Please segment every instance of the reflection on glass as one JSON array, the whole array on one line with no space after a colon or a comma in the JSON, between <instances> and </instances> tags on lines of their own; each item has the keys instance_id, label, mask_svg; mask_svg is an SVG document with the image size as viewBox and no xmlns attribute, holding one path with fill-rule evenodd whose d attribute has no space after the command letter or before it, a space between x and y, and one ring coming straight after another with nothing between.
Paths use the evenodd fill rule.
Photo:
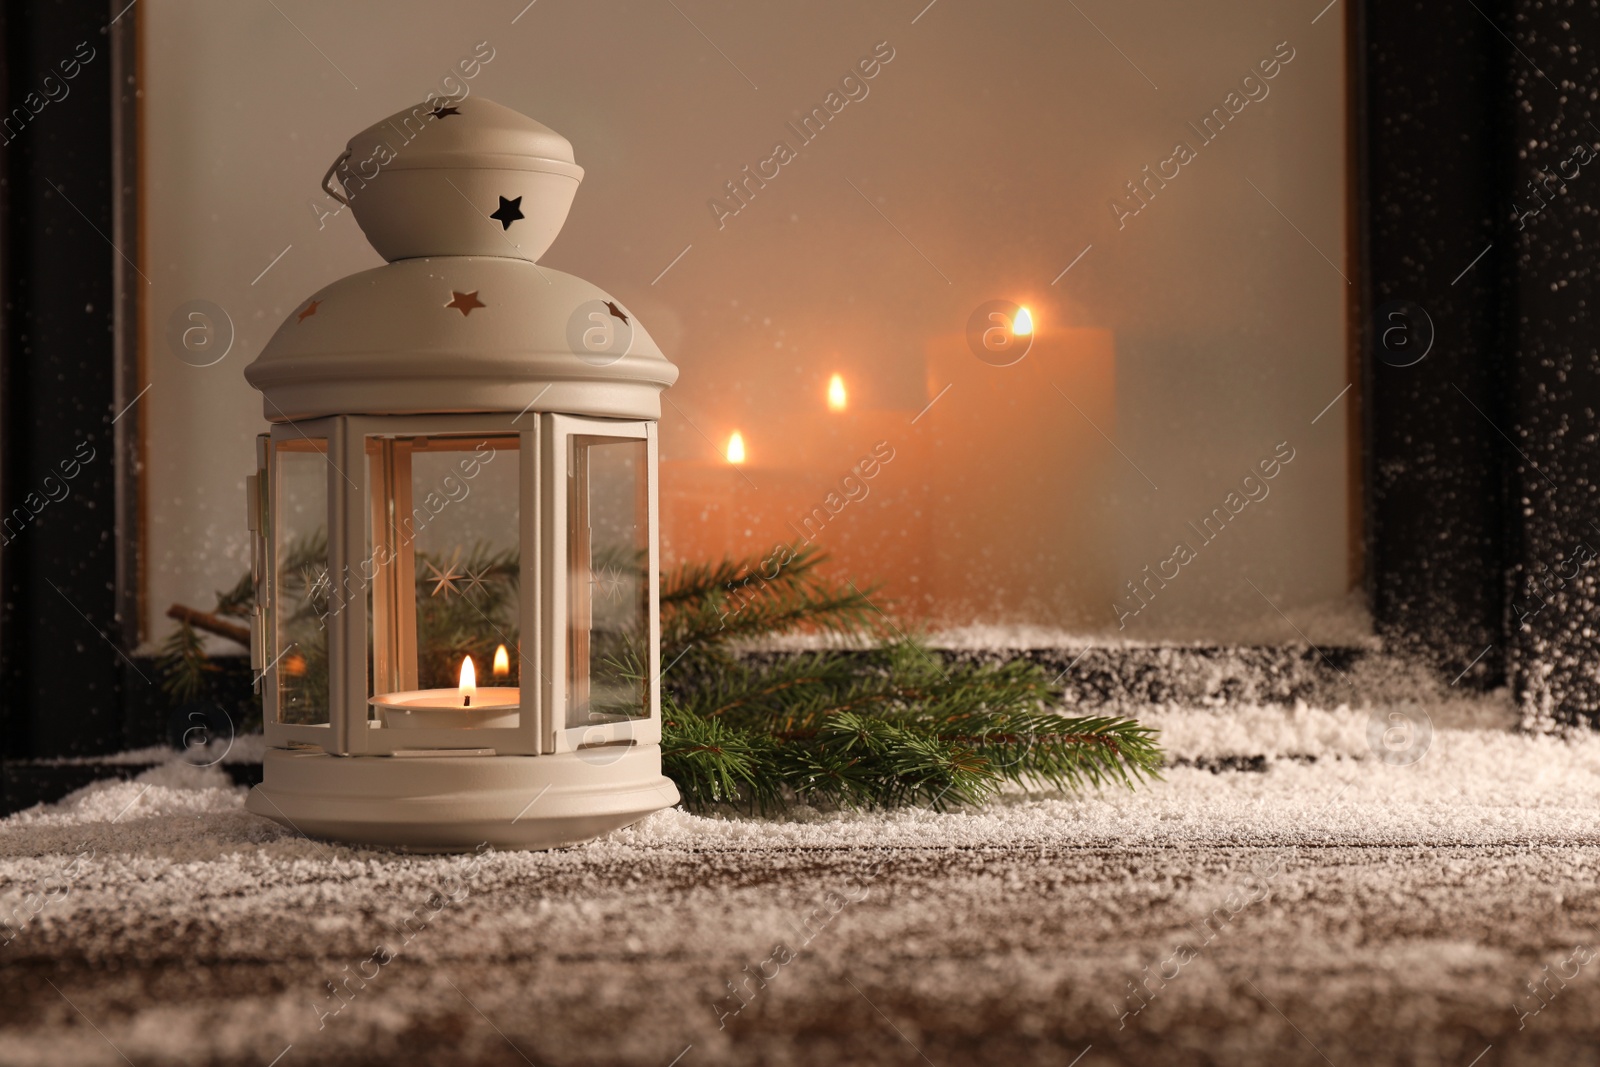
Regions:
<instances>
[{"instance_id":1,"label":"reflection on glass","mask_svg":"<svg viewBox=\"0 0 1600 1067\"><path fill-rule=\"evenodd\" d=\"M330 608L327 542L327 440L294 439L276 442L277 507L273 518L274 586L271 600L275 639L268 659L278 687L278 722L289 724L323 724L329 721L327 621Z\"/></svg>"},{"instance_id":2,"label":"reflection on glass","mask_svg":"<svg viewBox=\"0 0 1600 1067\"><path fill-rule=\"evenodd\" d=\"M572 437L568 469L568 686L567 724L569 728L648 716L649 611L648 492L646 477L646 441L595 436Z\"/></svg>"}]
</instances>

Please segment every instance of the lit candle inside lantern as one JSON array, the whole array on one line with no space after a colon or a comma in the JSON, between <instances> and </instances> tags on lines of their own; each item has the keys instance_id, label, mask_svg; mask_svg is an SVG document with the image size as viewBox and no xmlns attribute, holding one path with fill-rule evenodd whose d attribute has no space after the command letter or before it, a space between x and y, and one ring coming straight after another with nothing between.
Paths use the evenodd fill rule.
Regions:
<instances>
[{"instance_id":1,"label":"lit candle inside lantern","mask_svg":"<svg viewBox=\"0 0 1600 1067\"><path fill-rule=\"evenodd\" d=\"M746 453L744 440L740 432L734 431L729 439L725 454L728 462L735 465L744 463L746 459Z\"/></svg>"},{"instance_id":2,"label":"lit candle inside lantern","mask_svg":"<svg viewBox=\"0 0 1600 1067\"><path fill-rule=\"evenodd\" d=\"M841 412L845 410L847 405L847 396L845 386L841 376L836 373L831 376L827 391L827 404L830 411Z\"/></svg>"},{"instance_id":3,"label":"lit candle inside lantern","mask_svg":"<svg viewBox=\"0 0 1600 1067\"><path fill-rule=\"evenodd\" d=\"M1026 306L1019 308L1012 324L1012 332L1014 336L1027 336L1033 332L1033 319L1030 311Z\"/></svg>"},{"instance_id":4,"label":"lit candle inside lantern","mask_svg":"<svg viewBox=\"0 0 1600 1067\"><path fill-rule=\"evenodd\" d=\"M502 643L497 649L494 655L492 668L493 676L496 680L507 678L510 670L508 648Z\"/></svg>"},{"instance_id":5,"label":"lit candle inside lantern","mask_svg":"<svg viewBox=\"0 0 1600 1067\"><path fill-rule=\"evenodd\" d=\"M520 688L502 686L479 688L476 681L476 669L471 657L466 655L460 665L457 688L410 691L384 694L372 698L370 703L378 709L380 722L387 728L406 728L513 727L519 724ZM509 675L509 661L505 646L501 646L496 655L495 672L499 677L502 664Z\"/></svg>"}]
</instances>

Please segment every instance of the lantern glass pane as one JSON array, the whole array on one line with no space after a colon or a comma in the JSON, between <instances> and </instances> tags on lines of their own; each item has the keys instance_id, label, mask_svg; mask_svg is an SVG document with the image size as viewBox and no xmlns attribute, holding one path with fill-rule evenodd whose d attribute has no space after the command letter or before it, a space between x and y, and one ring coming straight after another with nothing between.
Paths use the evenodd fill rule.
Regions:
<instances>
[{"instance_id":1,"label":"lantern glass pane","mask_svg":"<svg viewBox=\"0 0 1600 1067\"><path fill-rule=\"evenodd\" d=\"M567 728L647 717L649 710L649 522L646 441L598 436L573 436L568 465L568 535Z\"/></svg>"},{"instance_id":2,"label":"lantern glass pane","mask_svg":"<svg viewBox=\"0 0 1600 1067\"><path fill-rule=\"evenodd\" d=\"M274 471L277 483L273 501L273 582L271 598L273 641L267 658L278 689L277 722L288 724L325 724L329 722L328 622L330 585L328 577L328 463L326 439L296 438L275 443Z\"/></svg>"},{"instance_id":3,"label":"lantern glass pane","mask_svg":"<svg viewBox=\"0 0 1600 1067\"><path fill-rule=\"evenodd\" d=\"M371 493L367 514L371 560L369 656L373 696L430 690L445 694L460 691L464 660L470 657L476 689L513 690L491 700L485 691L476 705L517 703L523 670L519 652L520 524L520 441L516 435L451 436L369 437L366 445ZM461 725L492 725L462 717ZM515 725L515 716L491 724Z\"/></svg>"}]
</instances>

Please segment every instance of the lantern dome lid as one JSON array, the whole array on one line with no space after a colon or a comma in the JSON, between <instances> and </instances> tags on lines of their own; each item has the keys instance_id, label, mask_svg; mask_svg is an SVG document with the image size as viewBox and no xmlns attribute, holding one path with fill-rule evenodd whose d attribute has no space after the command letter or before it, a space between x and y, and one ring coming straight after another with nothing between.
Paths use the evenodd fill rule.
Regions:
<instances>
[{"instance_id":1,"label":"lantern dome lid","mask_svg":"<svg viewBox=\"0 0 1600 1067\"><path fill-rule=\"evenodd\" d=\"M603 290L579 278L523 260L499 256L453 257L401 260L337 280L291 312L244 375L263 394L265 418L279 422L345 414L406 414L546 411L605 417L659 419L661 390L675 382L678 372L631 312Z\"/></svg>"},{"instance_id":2,"label":"lantern dome lid","mask_svg":"<svg viewBox=\"0 0 1600 1067\"><path fill-rule=\"evenodd\" d=\"M377 251L387 260L441 256L502 256L537 261L554 240L564 222L584 173L567 138L532 118L487 99L472 97L458 100L435 98L396 113L356 134L324 177L324 191L350 206L359 226Z\"/></svg>"},{"instance_id":3,"label":"lantern dome lid","mask_svg":"<svg viewBox=\"0 0 1600 1067\"><path fill-rule=\"evenodd\" d=\"M398 170L465 167L509 166L515 169L547 169L581 178L571 143L564 136L536 120L513 109L481 97L471 97L456 101L443 97L402 110L354 135L346 146L353 160L377 159L381 168Z\"/></svg>"}]
</instances>

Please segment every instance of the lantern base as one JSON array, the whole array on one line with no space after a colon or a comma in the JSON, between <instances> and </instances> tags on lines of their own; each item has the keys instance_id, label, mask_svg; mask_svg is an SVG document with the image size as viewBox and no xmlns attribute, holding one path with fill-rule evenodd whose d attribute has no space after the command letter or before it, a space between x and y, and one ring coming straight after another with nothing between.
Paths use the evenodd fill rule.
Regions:
<instances>
[{"instance_id":1,"label":"lantern base","mask_svg":"<svg viewBox=\"0 0 1600 1067\"><path fill-rule=\"evenodd\" d=\"M247 796L247 809L310 837L421 852L471 851L485 844L498 849L548 849L587 841L677 803L680 797L673 783L661 774L659 745L634 745L537 756L336 757L319 751L268 749L264 761L264 781Z\"/></svg>"}]
</instances>

